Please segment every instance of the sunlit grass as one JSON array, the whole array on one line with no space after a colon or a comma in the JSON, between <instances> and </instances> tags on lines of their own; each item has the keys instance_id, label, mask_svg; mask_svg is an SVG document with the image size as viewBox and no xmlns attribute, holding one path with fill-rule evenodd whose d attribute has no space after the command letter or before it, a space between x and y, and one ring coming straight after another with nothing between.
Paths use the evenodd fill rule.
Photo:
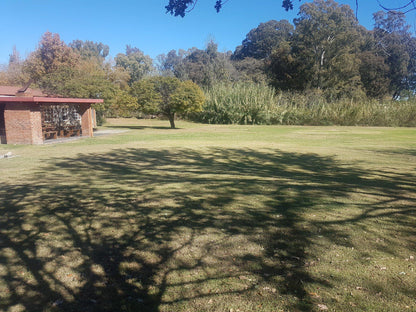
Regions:
<instances>
[{"instance_id":1,"label":"sunlit grass","mask_svg":"<svg viewBox=\"0 0 416 312\"><path fill-rule=\"evenodd\" d=\"M0 160L1 180L0 200L0 311L238 311L318 311L325 307L332 311L411 311L416 309L415 263L416 251L416 173L416 129L409 128L215 126L178 122L178 130L170 130L168 121L120 119L110 120L105 129L126 129L126 132L66 143L37 146L0 146L0 153L11 151L16 157Z\"/></svg>"}]
</instances>

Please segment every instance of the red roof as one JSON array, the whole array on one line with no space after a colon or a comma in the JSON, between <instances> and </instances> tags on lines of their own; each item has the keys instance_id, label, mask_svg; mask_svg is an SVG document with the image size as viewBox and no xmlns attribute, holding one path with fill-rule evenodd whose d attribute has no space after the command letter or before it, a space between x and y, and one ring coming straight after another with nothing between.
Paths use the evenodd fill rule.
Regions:
<instances>
[{"instance_id":1,"label":"red roof","mask_svg":"<svg viewBox=\"0 0 416 312\"><path fill-rule=\"evenodd\" d=\"M30 96L48 96L41 91L42 90L37 89L27 88L25 92L19 92L20 89L22 89L22 87L10 86L0 86L0 96L17 96L19 93L19 95Z\"/></svg>"},{"instance_id":2,"label":"red roof","mask_svg":"<svg viewBox=\"0 0 416 312\"><path fill-rule=\"evenodd\" d=\"M74 98L48 97L42 91L38 89L24 88L13 86L0 86L0 103L20 102L39 103L88 103L92 104L97 103L103 103L103 99L96 99Z\"/></svg>"},{"instance_id":3,"label":"red roof","mask_svg":"<svg viewBox=\"0 0 416 312\"><path fill-rule=\"evenodd\" d=\"M26 97L6 96L0 96L0 103L20 102L20 103L24 102L35 103L88 103L92 104L97 103L103 103L103 99L96 99L74 98L64 98L42 97Z\"/></svg>"}]
</instances>

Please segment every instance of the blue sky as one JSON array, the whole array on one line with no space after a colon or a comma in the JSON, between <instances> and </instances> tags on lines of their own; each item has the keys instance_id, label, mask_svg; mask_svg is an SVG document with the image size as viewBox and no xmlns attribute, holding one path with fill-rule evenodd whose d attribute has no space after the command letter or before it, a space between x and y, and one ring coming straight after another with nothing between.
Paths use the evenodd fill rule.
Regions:
<instances>
[{"instance_id":1,"label":"blue sky","mask_svg":"<svg viewBox=\"0 0 416 312\"><path fill-rule=\"evenodd\" d=\"M218 15L213 8L216 0L199 0L196 8L184 18L167 15L164 8L169 0L99 0L1 0L2 16L0 20L0 65L8 62L9 55L15 45L23 58L35 49L43 33L47 31L60 34L62 40L68 43L76 39L100 42L110 45L110 56L114 57L117 53L124 52L127 44L137 47L153 58L162 53L166 53L172 49L204 48L207 41L213 39L218 43L220 51L234 50L241 42L249 31L260 23L272 20L288 19L291 23L296 16L300 5L297 0L293 12L286 12L281 6L283 0L229 0ZM359 0L358 17L361 24L370 30L373 26L372 13L380 10L377 0ZM383 5L393 7L408 1L406 0L379 0ZM415 13L408 13L408 19L414 31ZM355 11L355 0L338 1L351 6Z\"/></svg>"}]
</instances>

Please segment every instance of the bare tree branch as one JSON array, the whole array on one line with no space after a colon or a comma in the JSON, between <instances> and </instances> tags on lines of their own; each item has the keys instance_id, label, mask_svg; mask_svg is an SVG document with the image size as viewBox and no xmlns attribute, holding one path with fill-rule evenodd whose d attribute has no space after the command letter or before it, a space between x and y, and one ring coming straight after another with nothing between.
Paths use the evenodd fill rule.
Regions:
<instances>
[{"instance_id":1,"label":"bare tree branch","mask_svg":"<svg viewBox=\"0 0 416 312\"><path fill-rule=\"evenodd\" d=\"M387 11L401 11L406 10L402 13L406 14L410 12L411 11L416 10L416 5L415 0L411 0L404 5L403 6L395 7L387 7L381 4L380 0L377 0L378 3L381 8Z\"/></svg>"}]
</instances>

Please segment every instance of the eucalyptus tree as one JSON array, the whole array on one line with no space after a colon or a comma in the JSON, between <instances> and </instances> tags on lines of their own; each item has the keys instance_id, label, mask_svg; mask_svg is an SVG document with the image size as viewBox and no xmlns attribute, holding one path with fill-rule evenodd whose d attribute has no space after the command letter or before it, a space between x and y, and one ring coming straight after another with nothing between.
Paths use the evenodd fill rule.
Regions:
<instances>
[{"instance_id":1,"label":"eucalyptus tree","mask_svg":"<svg viewBox=\"0 0 416 312\"><path fill-rule=\"evenodd\" d=\"M129 73L130 77L129 84L131 85L135 82L140 80L153 71L154 67L153 66L153 61L150 56L146 55L138 48L127 45L125 54L121 53L117 54L115 58L116 66L123 68Z\"/></svg>"},{"instance_id":2,"label":"eucalyptus tree","mask_svg":"<svg viewBox=\"0 0 416 312\"><path fill-rule=\"evenodd\" d=\"M329 97L361 94L361 84L359 70L359 61L358 54L361 38L361 29L350 7L346 5L341 5L332 0L316 0L311 3L306 3L301 6L298 16L294 21L295 31L288 41L283 41L278 47L273 50L268 62L268 71L274 86L280 89L322 89Z\"/></svg>"},{"instance_id":3,"label":"eucalyptus tree","mask_svg":"<svg viewBox=\"0 0 416 312\"><path fill-rule=\"evenodd\" d=\"M95 42L87 40L85 41L79 40L75 40L68 44L74 51L78 52L83 59L91 60L91 58L95 60L102 65L106 58L109 54L109 46L100 42Z\"/></svg>"},{"instance_id":4,"label":"eucalyptus tree","mask_svg":"<svg viewBox=\"0 0 416 312\"><path fill-rule=\"evenodd\" d=\"M305 3L300 8L299 17L294 20L296 31L293 44L296 55L301 58L304 63L309 64L304 73L308 79L311 87L323 89L333 89L341 91L347 91L346 88L356 88L359 81L359 73L357 52L358 52L360 36L359 32L358 23L351 8L346 5L339 4L332 0L316 0L311 3Z\"/></svg>"},{"instance_id":5,"label":"eucalyptus tree","mask_svg":"<svg viewBox=\"0 0 416 312\"><path fill-rule=\"evenodd\" d=\"M207 43L207 44L205 49L191 48L186 51L182 50L176 51L172 50L167 54L158 55L158 69L162 76L173 76L182 80L190 80L202 87L207 87L212 86L215 82L228 81L232 77L235 70L230 60L231 52L219 52L217 43L212 40Z\"/></svg>"},{"instance_id":6,"label":"eucalyptus tree","mask_svg":"<svg viewBox=\"0 0 416 312\"><path fill-rule=\"evenodd\" d=\"M251 30L246 36L241 45L237 47L233 55L233 59L242 59L248 57L259 59L263 59L269 57L274 49L278 47L280 43L290 40L292 35L293 35L294 29L293 25L286 20L275 21L277 20L271 20L265 23L261 23L258 27Z\"/></svg>"},{"instance_id":7,"label":"eucalyptus tree","mask_svg":"<svg viewBox=\"0 0 416 312\"><path fill-rule=\"evenodd\" d=\"M375 27L373 32L376 45L375 53L384 57L384 61L388 66L388 76L390 80L390 84L389 88L393 98L399 97L401 92L405 90L413 89L416 81L416 40L409 31L410 27L406 21L404 13L393 11L386 12L380 11L374 14Z\"/></svg>"},{"instance_id":8,"label":"eucalyptus tree","mask_svg":"<svg viewBox=\"0 0 416 312\"><path fill-rule=\"evenodd\" d=\"M184 59L188 54L188 52L182 49L177 50L179 51L173 50L170 51L166 54L161 54L157 56L157 67L160 74L164 76L173 76L180 77L183 75L180 71L182 63Z\"/></svg>"}]
</instances>

